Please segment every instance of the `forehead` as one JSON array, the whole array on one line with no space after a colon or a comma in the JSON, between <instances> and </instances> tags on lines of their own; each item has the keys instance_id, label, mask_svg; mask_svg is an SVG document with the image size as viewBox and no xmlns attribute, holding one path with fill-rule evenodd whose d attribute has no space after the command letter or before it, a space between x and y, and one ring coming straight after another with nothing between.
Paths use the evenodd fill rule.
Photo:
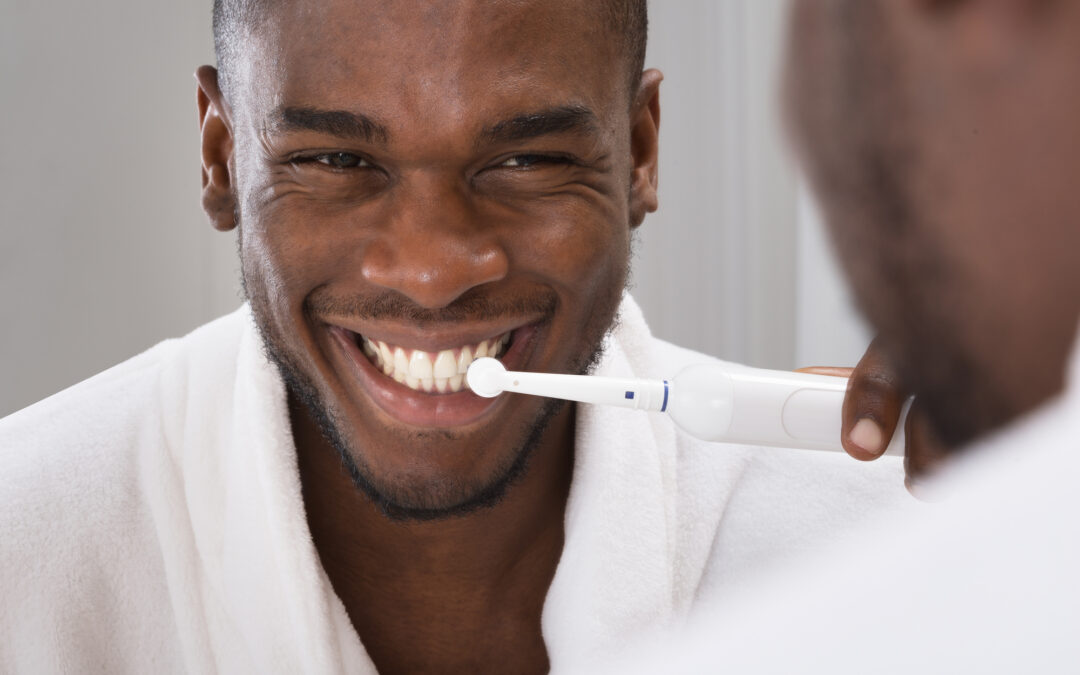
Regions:
<instances>
[{"instance_id":1,"label":"forehead","mask_svg":"<svg viewBox=\"0 0 1080 675\"><path fill-rule=\"evenodd\" d=\"M339 0L311 3L286 1L270 13L245 44L246 85L251 102L264 111L292 105L347 109L361 108L394 126L415 123L428 126L505 111L570 104L585 105L600 114L617 103L626 106L626 68L619 43L594 0L454 0L434 3Z\"/></svg>"}]
</instances>

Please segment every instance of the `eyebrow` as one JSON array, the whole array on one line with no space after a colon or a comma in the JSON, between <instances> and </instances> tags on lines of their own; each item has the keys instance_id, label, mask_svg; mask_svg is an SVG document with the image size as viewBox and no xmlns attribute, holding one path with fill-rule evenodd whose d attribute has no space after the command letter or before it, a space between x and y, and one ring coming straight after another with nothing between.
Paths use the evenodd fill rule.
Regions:
<instances>
[{"instance_id":1,"label":"eyebrow","mask_svg":"<svg viewBox=\"0 0 1080 675\"><path fill-rule=\"evenodd\" d=\"M358 139L368 142L386 142L390 136L387 128L364 114L341 110L326 110L308 107L289 107L283 106L274 110L269 119L269 129L276 132L312 131L339 137Z\"/></svg>"},{"instance_id":2,"label":"eyebrow","mask_svg":"<svg viewBox=\"0 0 1080 675\"><path fill-rule=\"evenodd\" d=\"M571 105L557 107L521 114L487 127L482 131L480 139L492 143L503 143L534 138L548 134L568 132L583 134L595 133L598 128L598 119L592 111L583 106Z\"/></svg>"}]
</instances>

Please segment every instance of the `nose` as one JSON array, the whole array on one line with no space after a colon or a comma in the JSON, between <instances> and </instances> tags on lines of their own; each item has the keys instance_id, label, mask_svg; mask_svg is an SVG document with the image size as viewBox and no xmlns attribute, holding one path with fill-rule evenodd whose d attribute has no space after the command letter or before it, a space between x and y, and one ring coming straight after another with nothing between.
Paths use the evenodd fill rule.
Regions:
<instances>
[{"instance_id":1,"label":"nose","mask_svg":"<svg viewBox=\"0 0 1080 675\"><path fill-rule=\"evenodd\" d=\"M427 185L412 185L398 190L379 234L366 248L361 265L362 276L369 283L401 293L422 307L433 309L445 307L472 288L506 278L509 267L508 255L490 226L485 226L463 188L429 181Z\"/></svg>"}]
</instances>

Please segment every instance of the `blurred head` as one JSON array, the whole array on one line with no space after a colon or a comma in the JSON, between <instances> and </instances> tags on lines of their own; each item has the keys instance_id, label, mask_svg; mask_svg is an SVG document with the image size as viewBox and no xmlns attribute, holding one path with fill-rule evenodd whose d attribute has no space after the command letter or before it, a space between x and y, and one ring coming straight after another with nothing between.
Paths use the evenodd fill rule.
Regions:
<instances>
[{"instance_id":1,"label":"blurred head","mask_svg":"<svg viewBox=\"0 0 1080 675\"><path fill-rule=\"evenodd\" d=\"M1076 186L1080 165L1080 3L1050 0L795 0L793 8L786 87L787 107L799 152L822 205L836 246L860 307L878 331L904 377L921 398L942 441L955 447L1020 415L1059 391L1080 312L1080 191Z\"/></svg>"},{"instance_id":2,"label":"blurred head","mask_svg":"<svg viewBox=\"0 0 1080 675\"><path fill-rule=\"evenodd\" d=\"M221 72L200 70L205 208L217 228L239 227L243 279L264 342L294 395L332 441L362 488L390 514L437 518L493 502L520 471L554 409L533 396L481 399L461 389L463 369L478 352L497 354L513 369L576 373L587 369L615 315L627 274L631 232L655 206L659 73L640 73L645 31L644 2L568 0L461 0L427 3L332 0L320 3L223 1L214 13Z\"/></svg>"}]
</instances>

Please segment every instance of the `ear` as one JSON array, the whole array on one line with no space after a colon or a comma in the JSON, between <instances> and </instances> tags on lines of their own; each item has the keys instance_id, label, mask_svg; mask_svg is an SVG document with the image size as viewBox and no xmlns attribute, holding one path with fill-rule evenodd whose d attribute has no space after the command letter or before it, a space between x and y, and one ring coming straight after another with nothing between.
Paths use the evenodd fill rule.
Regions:
<instances>
[{"instance_id":1,"label":"ear","mask_svg":"<svg viewBox=\"0 0 1080 675\"><path fill-rule=\"evenodd\" d=\"M194 73L198 84L197 99L201 140L202 205L214 228L220 231L228 231L237 226L235 212L236 200L232 175L233 136L229 110L219 86L217 69L210 66L202 66Z\"/></svg>"},{"instance_id":2,"label":"ear","mask_svg":"<svg viewBox=\"0 0 1080 675\"><path fill-rule=\"evenodd\" d=\"M658 180L658 133L660 118L659 89L663 76L659 70L651 69L643 73L640 86L636 93L631 113L631 149L633 165L631 176L630 205L631 227L637 227L642 223L646 214L657 210L658 204L657 192Z\"/></svg>"}]
</instances>

